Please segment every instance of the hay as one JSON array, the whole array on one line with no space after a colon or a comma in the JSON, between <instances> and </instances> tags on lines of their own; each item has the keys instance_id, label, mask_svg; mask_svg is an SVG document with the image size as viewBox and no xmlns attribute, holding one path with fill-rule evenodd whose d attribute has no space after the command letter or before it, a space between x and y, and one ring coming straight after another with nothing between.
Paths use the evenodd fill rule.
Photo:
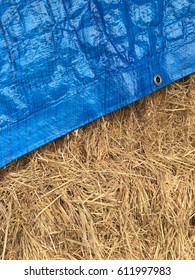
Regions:
<instances>
[{"instance_id":1,"label":"hay","mask_svg":"<svg viewBox=\"0 0 195 280\"><path fill-rule=\"evenodd\" d=\"M2 259L195 259L195 122L195 89L194 84L195 76L193 75L188 79L184 79L125 108L86 126L10 164L0 172L0 255Z\"/></svg>"}]
</instances>

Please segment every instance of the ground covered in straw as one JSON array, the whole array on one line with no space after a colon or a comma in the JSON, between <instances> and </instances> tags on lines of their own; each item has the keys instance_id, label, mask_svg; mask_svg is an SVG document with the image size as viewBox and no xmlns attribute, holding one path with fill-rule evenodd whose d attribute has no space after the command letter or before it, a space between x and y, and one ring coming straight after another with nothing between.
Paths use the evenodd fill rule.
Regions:
<instances>
[{"instance_id":1,"label":"ground covered in straw","mask_svg":"<svg viewBox=\"0 0 195 280\"><path fill-rule=\"evenodd\" d=\"M195 259L195 83L195 76L188 77L125 108L80 129L12 163L0 171L0 258L5 259Z\"/></svg>"}]
</instances>

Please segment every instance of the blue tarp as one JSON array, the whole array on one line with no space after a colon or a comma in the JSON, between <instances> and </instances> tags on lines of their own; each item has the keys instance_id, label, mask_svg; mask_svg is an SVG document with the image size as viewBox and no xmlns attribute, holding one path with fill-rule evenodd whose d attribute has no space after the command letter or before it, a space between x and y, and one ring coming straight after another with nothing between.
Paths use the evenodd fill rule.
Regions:
<instances>
[{"instance_id":1,"label":"blue tarp","mask_svg":"<svg viewBox=\"0 0 195 280\"><path fill-rule=\"evenodd\" d=\"M13 160L83 125L135 101L166 85L195 71L195 0L38 0L0 0L0 164L1 168ZM158 84L154 83L155 74L160 75Z\"/></svg>"}]
</instances>

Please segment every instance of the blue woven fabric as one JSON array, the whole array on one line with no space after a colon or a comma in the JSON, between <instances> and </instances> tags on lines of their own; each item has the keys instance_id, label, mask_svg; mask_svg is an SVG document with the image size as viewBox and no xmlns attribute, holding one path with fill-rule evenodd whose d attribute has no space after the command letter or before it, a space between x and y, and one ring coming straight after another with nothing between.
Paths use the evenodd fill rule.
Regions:
<instances>
[{"instance_id":1,"label":"blue woven fabric","mask_svg":"<svg viewBox=\"0 0 195 280\"><path fill-rule=\"evenodd\" d=\"M195 71L195 0L78 0L0 0L0 146L0 167L4 166L13 160L71 131L113 111L129 104L174 81ZM160 74L163 83L159 86L154 83L154 74Z\"/></svg>"}]
</instances>

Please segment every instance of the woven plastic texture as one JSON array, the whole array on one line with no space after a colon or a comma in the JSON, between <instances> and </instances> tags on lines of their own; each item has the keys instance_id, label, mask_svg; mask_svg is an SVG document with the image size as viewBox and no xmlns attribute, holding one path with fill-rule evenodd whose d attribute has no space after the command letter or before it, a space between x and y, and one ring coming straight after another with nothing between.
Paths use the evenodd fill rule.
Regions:
<instances>
[{"instance_id":1,"label":"woven plastic texture","mask_svg":"<svg viewBox=\"0 0 195 280\"><path fill-rule=\"evenodd\" d=\"M63 135L96 119L133 102L170 83L195 71L195 0L79 0L0 0L0 164L1 168L13 160ZM157 79L158 84L153 81L156 74L160 75L162 81Z\"/></svg>"}]
</instances>

